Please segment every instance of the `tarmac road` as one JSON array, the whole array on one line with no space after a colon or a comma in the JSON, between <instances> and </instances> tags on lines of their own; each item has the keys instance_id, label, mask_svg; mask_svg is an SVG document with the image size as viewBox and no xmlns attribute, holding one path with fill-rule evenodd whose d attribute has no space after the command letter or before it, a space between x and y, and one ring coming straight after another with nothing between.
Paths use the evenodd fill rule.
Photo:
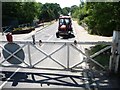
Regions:
<instances>
[{"instance_id":1,"label":"tarmac road","mask_svg":"<svg viewBox=\"0 0 120 90\"><path fill-rule=\"evenodd\" d=\"M16 68L2 68L2 79L0 88L10 88L15 89L19 88L23 89L27 88L31 88L34 90L34 88L67 88L90 89L90 85L86 83L88 82L88 81L82 78L87 78L86 72L85 74L84 71L76 72L65 71L55 70L34 69ZM60 38L56 38L55 34L57 30L58 24L58 22L54 22L54 23L42 29L41 28L36 28L36 31L33 32L27 35L14 35L14 40L23 40L21 39L28 40L32 40L31 34L35 34L35 39L37 40L56 41L62 42L77 41L89 41L93 40L94 41L95 39L92 38L96 38L96 42L97 41L112 41L112 37L106 38L108 37L101 37L88 35L84 29L83 31L83 28L77 25L76 22L73 22L73 28L75 36L75 38L70 38L66 39ZM63 69L63 67L60 64L66 67L68 67L68 63L67 58L68 60L67 50L67 46L66 46L51 56L58 62L61 63L59 64L54 61L55 60L48 59L48 58L42 61L38 64L35 66L42 68L46 68ZM69 56L70 54L69 61L69 67L71 67L77 64L83 60L83 55L81 54L73 48L71 47L69 47ZM37 45L34 45L36 46L40 49L41 49L46 53L49 55L52 52L64 44L59 45L57 44L42 44L41 46ZM31 56L31 63L34 64L39 61L44 57L44 55L34 48L33 47L33 46L30 46ZM79 47L83 52L86 47L86 46L82 48L79 44L77 47ZM26 56L28 56L27 49L27 47L25 47L24 50ZM82 64L84 69L85 64ZM25 58L26 62L28 59ZM81 70L81 67L80 68Z\"/></svg>"},{"instance_id":2,"label":"tarmac road","mask_svg":"<svg viewBox=\"0 0 120 90\"><path fill-rule=\"evenodd\" d=\"M56 80L52 80L53 85L47 86L49 85L45 85L49 82L47 81L52 81L50 80L46 81L46 84L44 84L44 88L48 87L52 88L50 87L74 87L74 82L65 75L73 75L74 77L74 74L78 76L81 73L72 73L68 71L63 71L45 70L41 70L37 69L37 70L32 69L28 69L18 68L17 69L11 68L4 68L3 72L4 71L12 71L10 75L4 77L14 78L16 78L13 82L9 82L9 80L5 80L1 85L1 88L3 85L3 88L41 88L41 87L40 83L29 83L28 81L24 82L19 82L19 80L21 74L17 76L16 73L19 72L33 72L33 74L37 72L38 73L43 73L49 76L48 78L52 76L50 75L49 74L50 72L53 76L58 77L60 75L62 77L63 81L60 81L62 82ZM56 38L55 34L56 34L57 29L58 25L58 22L55 22L55 23L46 27L41 30L38 29L40 28L35 29L37 30L33 32L27 36L28 35L20 35L22 36L13 35L14 40L22 40L23 37L25 41L26 40L32 40L31 34L35 34L35 40L39 40L54 41L59 41L64 42L73 41L77 39L76 37L74 38L65 39L61 38ZM66 46L51 56L56 60L59 64L52 60L48 59L48 58L43 61L37 65L35 66L42 68L48 68L63 69L63 66L62 68L60 64L64 66L67 68L68 67L67 54L67 46ZM75 65L80 62L80 58L83 58L82 55L80 55L78 51L74 50L71 46L69 52L70 53L69 62L69 67L71 67ZM52 52L63 45L64 43L60 45L54 44L43 44L42 46L36 45L36 46L40 48L45 52L48 54ZM31 53L31 63L33 64L37 62L41 59L43 55L34 48L31 45L30 49ZM42 80L40 76L39 77L35 75L34 74L34 78L40 80ZM26 47L24 49L25 55L26 57L27 56L27 52ZM33 75L31 78L28 74L27 77L28 78L32 80L33 79ZM56 81L58 82L58 85L54 85ZM27 61L29 60L25 57L25 60ZM66 83L65 86L63 82L67 82ZM26 73L22 73L23 75L25 74L26 76ZM54 74L58 74L56 75L54 75ZM18 80L18 82L16 81L17 80ZM61 84L60 86L59 83ZM6 73L5 75L7 75ZM7 79L9 78L5 78ZM45 83L44 81L43 83ZM79 83L81 83L80 81ZM77 84L77 81L76 82ZM18 77L19 76L19 78Z\"/></svg>"}]
</instances>

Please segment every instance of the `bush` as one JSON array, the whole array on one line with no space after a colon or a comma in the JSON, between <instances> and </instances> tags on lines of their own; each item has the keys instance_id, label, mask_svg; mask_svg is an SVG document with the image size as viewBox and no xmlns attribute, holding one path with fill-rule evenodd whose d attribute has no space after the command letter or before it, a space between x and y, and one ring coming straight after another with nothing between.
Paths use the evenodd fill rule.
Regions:
<instances>
[{"instance_id":1,"label":"bush","mask_svg":"<svg viewBox=\"0 0 120 90\"><path fill-rule=\"evenodd\" d=\"M82 22L87 24L88 28L88 32L91 34L94 34L102 36L112 36L113 34L113 30L120 30L120 17L119 13L120 11L120 7L119 3L112 3L108 2L104 3L98 2L87 2L89 3L84 3L81 7L81 4L78 9L77 8L76 12L74 11L75 12L71 15L73 15L78 18L79 22L78 22L81 26ZM77 16L76 14L77 13Z\"/></svg>"},{"instance_id":2,"label":"bush","mask_svg":"<svg viewBox=\"0 0 120 90\"><path fill-rule=\"evenodd\" d=\"M93 59L102 65L106 67L110 66L109 65L110 54L111 50L109 50L111 49L107 50L104 52L93 58ZM108 46L109 45L97 45L93 47L92 46L90 50L88 50L88 54L91 55L95 53ZM89 62L89 63L91 67L95 67L95 69L100 69L100 67L98 67L95 63L91 62Z\"/></svg>"},{"instance_id":3,"label":"bush","mask_svg":"<svg viewBox=\"0 0 120 90\"><path fill-rule=\"evenodd\" d=\"M81 25L82 25L82 21L78 21L78 24Z\"/></svg>"}]
</instances>

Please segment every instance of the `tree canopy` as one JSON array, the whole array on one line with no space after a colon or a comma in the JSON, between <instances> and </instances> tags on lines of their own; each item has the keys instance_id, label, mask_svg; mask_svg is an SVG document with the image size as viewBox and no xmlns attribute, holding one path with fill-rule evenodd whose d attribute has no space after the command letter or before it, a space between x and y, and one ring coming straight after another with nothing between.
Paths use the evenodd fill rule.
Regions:
<instances>
[{"instance_id":1,"label":"tree canopy","mask_svg":"<svg viewBox=\"0 0 120 90\"><path fill-rule=\"evenodd\" d=\"M2 22L3 26L6 26L10 24L12 20L13 21L15 22L12 22L13 25L18 24L29 23L33 22L34 19L38 19L44 21L50 21L55 19L57 20L60 15L67 15L71 13L71 15L73 18L77 18L79 22L79 24L83 24L83 23L87 24L88 28L88 32L92 34L102 35L107 36L111 36L113 32L113 30L119 30L120 28L120 2L89 2L85 3L83 2L78 6L75 5L71 7L67 7L61 8L59 4L55 3L47 3L43 4L35 2L2 2Z\"/></svg>"},{"instance_id":2,"label":"tree canopy","mask_svg":"<svg viewBox=\"0 0 120 90\"><path fill-rule=\"evenodd\" d=\"M34 19L38 17L39 12L39 8L41 5L41 3L29 2L2 2L2 15L3 19L2 17L3 26L8 25L10 25L8 24L12 21L17 21L20 23L18 24L32 22L33 20Z\"/></svg>"},{"instance_id":3,"label":"tree canopy","mask_svg":"<svg viewBox=\"0 0 120 90\"><path fill-rule=\"evenodd\" d=\"M35 2L2 2L2 22L3 26L7 26L13 24L11 25L20 24L29 23L33 22L34 19L38 19L44 21L50 21L55 19L57 20L61 14L64 15L68 15L69 11L70 13L70 8L68 7L64 7L66 8L61 9L60 5L56 3L47 3L43 4Z\"/></svg>"},{"instance_id":4,"label":"tree canopy","mask_svg":"<svg viewBox=\"0 0 120 90\"><path fill-rule=\"evenodd\" d=\"M70 9L72 8L68 7L65 7L62 9L62 13L61 14L66 16L67 15L70 13Z\"/></svg>"},{"instance_id":5,"label":"tree canopy","mask_svg":"<svg viewBox=\"0 0 120 90\"><path fill-rule=\"evenodd\" d=\"M40 9L39 19L41 20L48 21L53 20L58 18L61 12L61 9L59 4L55 3L56 4L50 3L46 3L42 5Z\"/></svg>"},{"instance_id":6,"label":"tree canopy","mask_svg":"<svg viewBox=\"0 0 120 90\"><path fill-rule=\"evenodd\" d=\"M113 32L113 30L117 30L120 29L120 3L118 2L89 2L85 3L81 3L83 4L78 7L72 7L75 8L72 13L72 17L76 18L78 18L79 22L79 24L86 23L88 27L88 32L92 34L102 35L107 36L111 36ZM77 14L77 17L76 16Z\"/></svg>"}]
</instances>

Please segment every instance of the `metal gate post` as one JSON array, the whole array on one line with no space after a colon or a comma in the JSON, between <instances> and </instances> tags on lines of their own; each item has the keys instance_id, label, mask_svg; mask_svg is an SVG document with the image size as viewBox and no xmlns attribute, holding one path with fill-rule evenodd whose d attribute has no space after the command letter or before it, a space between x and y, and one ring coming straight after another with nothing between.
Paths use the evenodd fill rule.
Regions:
<instances>
[{"instance_id":1,"label":"metal gate post","mask_svg":"<svg viewBox=\"0 0 120 90\"><path fill-rule=\"evenodd\" d=\"M118 46L116 54L117 54L116 61L115 66L116 64L115 68L115 72L116 74L119 70L118 71L119 67L120 55L120 40L118 40Z\"/></svg>"},{"instance_id":2,"label":"metal gate post","mask_svg":"<svg viewBox=\"0 0 120 90\"><path fill-rule=\"evenodd\" d=\"M28 44L28 57L30 65L31 68L32 66L31 58L30 47L30 43L26 43Z\"/></svg>"},{"instance_id":3,"label":"metal gate post","mask_svg":"<svg viewBox=\"0 0 120 90\"><path fill-rule=\"evenodd\" d=\"M35 35L32 35L33 43L35 46Z\"/></svg>"},{"instance_id":4,"label":"metal gate post","mask_svg":"<svg viewBox=\"0 0 120 90\"><path fill-rule=\"evenodd\" d=\"M69 55L70 54L69 50L70 52L69 47L69 43L65 45L67 45L67 68L69 71Z\"/></svg>"},{"instance_id":5,"label":"metal gate post","mask_svg":"<svg viewBox=\"0 0 120 90\"><path fill-rule=\"evenodd\" d=\"M113 39L112 44L113 42L112 49L111 50L112 54L110 58L109 67L110 72L112 72L117 73L118 71L119 64L120 56L120 50L119 52L120 48L120 31L114 31L113 34Z\"/></svg>"}]
</instances>

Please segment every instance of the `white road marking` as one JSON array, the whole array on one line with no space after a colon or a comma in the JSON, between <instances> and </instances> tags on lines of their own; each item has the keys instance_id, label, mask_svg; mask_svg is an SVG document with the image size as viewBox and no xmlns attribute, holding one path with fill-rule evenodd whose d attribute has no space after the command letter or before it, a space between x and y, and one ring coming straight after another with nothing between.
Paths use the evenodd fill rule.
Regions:
<instances>
[{"instance_id":1,"label":"white road marking","mask_svg":"<svg viewBox=\"0 0 120 90\"><path fill-rule=\"evenodd\" d=\"M73 32L75 36L75 39L78 39L77 34L75 28L76 30L76 27L74 23L73 22L72 28L73 26Z\"/></svg>"},{"instance_id":2,"label":"white road marking","mask_svg":"<svg viewBox=\"0 0 120 90\"><path fill-rule=\"evenodd\" d=\"M49 41L53 36L52 34L46 41ZM46 44L42 44L41 47L42 47Z\"/></svg>"},{"instance_id":3,"label":"white road marking","mask_svg":"<svg viewBox=\"0 0 120 90\"><path fill-rule=\"evenodd\" d=\"M1 84L3 85L0 85L0 90L1 90L6 83L17 73L15 72L17 72L22 68L19 68L8 78L7 79L4 83Z\"/></svg>"},{"instance_id":4,"label":"white road marking","mask_svg":"<svg viewBox=\"0 0 120 90\"><path fill-rule=\"evenodd\" d=\"M18 68L7 80L3 83L2 84L1 86L0 84L0 90L4 87L2 86L6 86L4 85L7 84L8 81L18 72L21 68ZM47 40L47 41L51 39L53 36L52 34ZM46 44L44 44L40 47L42 47Z\"/></svg>"},{"instance_id":5,"label":"white road marking","mask_svg":"<svg viewBox=\"0 0 120 90\"><path fill-rule=\"evenodd\" d=\"M17 72L22 68L19 68L16 70L15 71L9 78L8 77L6 81L1 84L3 85L0 85L0 90L4 87L2 86L6 86L5 85ZM33 35L33 34L37 34L38 32L36 30L27 35L24 35L26 36L22 38L25 39ZM53 36L52 34L47 40L47 41L51 39ZM42 28L43 29L42 27L40 32L42 32ZM43 43L42 48L44 45ZM44 26L44 28L45 28L45 27Z\"/></svg>"},{"instance_id":6,"label":"white road marking","mask_svg":"<svg viewBox=\"0 0 120 90\"><path fill-rule=\"evenodd\" d=\"M85 82L85 86L88 90L92 90L90 88L90 86L87 79L86 81L85 79L84 84ZM86 69L87 68L87 64L88 63L84 62L81 64L82 68ZM79 47L83 53L85 53L84 48L80 45L78 45L78 49ZM76 28L74 24L73 29L74 27L74 33L76 37L76 39L78 39L77 34L75 30ZM86 72L83 72L83 74L84 78L88 78ZM80 54L80 58L83 59L84 57L84 56L81 52Z\"/></svg>"},{"instance_id":7,"label":"white road marking","mask_svg":"<svg viewBox=\"0 0 120 90\"><path fill-rule=\"evenodd\" d=\"M1 84L3 85L0 85L0 89L2 89L5 85L6 84L7 84L10 79L22 68L18 68L9 78L8 77L6 81ZM47 40L48 41L55 35L51 35ZM75 36L77 36L75 31L74 30ZM46 44L44 44L40 47L42 47ZM42 32L41 30L40 32ZM35 31L34 33L36 33ZM24 39L25 39L25 38L24 37ZM81 56L82 58L82 55Z\"/></svg>"},{"instance_id":8,"label":"white road marking","mask_svg":"<svg viewBox=\"0 0 120 90\"><path fill-rule=\"evenodd\" d=\"M75 36L75 40L78 40L78 37L76 31L77 29L74 22L73 24L73 29ZM85 53L84 48L83 49L82 45L79 44L78 47L83 53ZM83 60L84 56L81 52L79 55L80 55L80 60L82 60ZM86 63L84 62L81 64L82 68L85 68L86 67ZM80 61L80 62L81 62L82 61Z\"/></svg>"}]
</instances>

